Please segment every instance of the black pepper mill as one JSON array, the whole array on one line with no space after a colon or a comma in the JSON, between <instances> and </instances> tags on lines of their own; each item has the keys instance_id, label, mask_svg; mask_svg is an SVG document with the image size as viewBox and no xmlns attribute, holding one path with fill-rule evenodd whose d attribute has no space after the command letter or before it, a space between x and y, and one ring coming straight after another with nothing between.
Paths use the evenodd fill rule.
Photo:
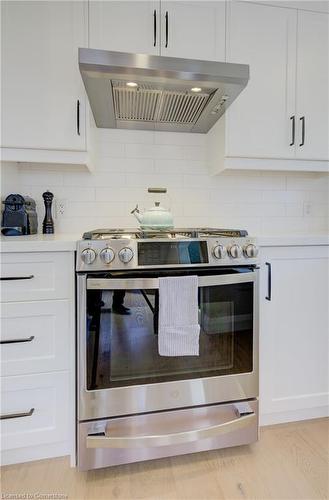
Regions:
<instances>
[{"instance_id":1,"label":"black pepper mill","mask_svg":"<svg viewBox=\"0 0 329 500\"><path fill-rule=\"evenodd\" d=\"M53 234L54 232L54 222L52 216L51 209L52 211L52 203L54 196L50 191L47 191L42 194L43 200L44 198L45 210L45 216L43 222L43 234Z\"/></svg>"}]
</instances>

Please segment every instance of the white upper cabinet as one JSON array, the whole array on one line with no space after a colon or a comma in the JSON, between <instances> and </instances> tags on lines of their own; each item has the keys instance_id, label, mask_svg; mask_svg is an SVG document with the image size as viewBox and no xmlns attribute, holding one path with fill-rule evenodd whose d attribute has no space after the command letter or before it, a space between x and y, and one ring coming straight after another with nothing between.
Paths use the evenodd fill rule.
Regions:
<instances>
[{"instance_id":1,"label":"white upper cabinet","mask_svg":"<svg viewBox=\"0 0 329 500\"><path fill-rule=\"evenodd\" d=\"M329 143L328 112L329 108L328 95L329 84L328 77L328 15L314 12L298 11L298 33L297 64L297 104L296 117L298 124L298 133L296 137L296 154L298 158L324 160L329 159Z\"/></svg>"},{"instance_id":2,"label":"white upper cabinet","mask_svg":"<svg viewBox=\"0 0 329 500\"><path fill-rule=\"evenodd\" d=\"M89 1L89 47L106 50L139 53L153 54L158 55L160 50L160 1L107 1Z\"/></svg>"},{"instance_id":3,"label":"white upper cabinet","mask_svg":"<svg viewBox=\"0 0 329 500\"><path fill-rule=\"evenodd\" d=\"M3 1L2 6L2 135L3 159L29 161L33 150L52 150L58 155L58 151L82 151L86 150L85 94L78 66L78 47L87 46L87 39L85 3L78 1L59 2L55 1ZM46 155L42 160L47 161ZM10 149L6 154L6 148Z\"/></svg>"},{"instance_id":4,"label":"white upper cabinet","mask_svg":"<svg viewBox=\"0 0 329 500\"><path fill-rule=\"evenodd\" d=\"M225 2L177 1L104 1L89 1L89 48L137 53L142 53L175 57L212 60L225 60Z\"/></svg>"},{"instance_id":5,"label":"white upper cabinet","mask_svg":"<svg viewBox=\"0 0 329 500\"><path fill-rule=\"evenodd\" d=\"M329 150L328 107L328 14L274 6L265 4L231 0L227 6L227 62L248 64L250 68L250 79L246 87L224 115L208 134L208 161L210 170L214 173L227 169L248 169L273 170L328 171Z\"/></svg>"},{"instance_id":6,"label":"white upper cabinet","mask_svg":"<svg viewBox=\"0 0 329 500\"><path fill-rule=\"evenodd\" d=\"M296 42L296 25L297 11L291 9L279 8L242 2L231 2L230 7L228 29L228 62L250 64L250 80L247 86L228 110L227 117L227 156L262 158L293 158L295 154L292 137L292 117L295 113L295 64Z\"/></svg>"},{"instance_id":7,"label":"white upper cabinet","mask_svg":"<svg viewBox=\"0 0 329 500\"><path fill-rule=\"evenodd\" d=\"M163 1L161 4L161 55L195 59L214 60L225 61L225 2L171 1Z\"/></svg>"}]
</instances>

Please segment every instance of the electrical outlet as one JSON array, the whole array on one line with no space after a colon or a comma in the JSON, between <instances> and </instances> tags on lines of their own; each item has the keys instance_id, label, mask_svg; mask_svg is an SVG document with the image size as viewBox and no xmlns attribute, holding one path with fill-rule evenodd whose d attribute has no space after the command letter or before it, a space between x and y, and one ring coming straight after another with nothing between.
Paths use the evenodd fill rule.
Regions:
<instances>
[{"instance_id":1,"label":"electrical outlet","mask_svg":"<svg viewBox=\"0 0 329 500\"><path fill-rule=\"evenodd\" d=\"M67 200L65 199L57 199L56 202L56 218L60 218L64 216L67 210Z\"/></svg>"},{"instance_id":2,"label":"electrical outlet","mask_svg":"<svg viewBox=\"0 0 329 500\"><path fill-rule=\"evenodd\" d=\"M313 212L313 203L309 201L305 201L303 205L303 215L307 217L308 216L312 216Z\"/></svg>"}]
</instances>

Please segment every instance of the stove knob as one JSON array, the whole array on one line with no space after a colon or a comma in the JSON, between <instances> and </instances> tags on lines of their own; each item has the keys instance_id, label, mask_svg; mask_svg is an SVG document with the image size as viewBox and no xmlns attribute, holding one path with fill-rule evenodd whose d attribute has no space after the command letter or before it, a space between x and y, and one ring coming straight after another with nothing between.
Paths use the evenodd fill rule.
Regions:
<instances>
[{"instance_id":1,"label":"stove knob","mask_svg":"<svg viewBox=\"0 0 329 500\"><path fill-rule=\"evenodd\" d=\"M258 247L253 244L248 244L248 245L244 247L244 253L246 257L250 258L254 258L258 256L259 251Z\"/></svg>"},{"instance_id":2,"label":"stove knob","mask_svg":"<svg viewBox=\"0 0 329 500\"><path fill-rule=\"evenodd\" d=\"M227 252L226 248L222 245L218 245L213 248L213 256L218 259L221 259L226 257L227 256Z\"/></svg>"},{"instance_id":3,"label":"stove knob","mask_svg":"<svg viewBox=\"0 0 329 500\"><path fill-rule=\"evenodd\" d=\"M241 246L237 244L233 244L229 249L228 251L231 257L234 258L240 258L242 255L242 250Z\"/></svg>"},{"instance_id":4,"label":"stove knob","mask_svg":"<svg viewBox=\"0 0 329 500\"><path fill-rule=\"evenodd\" d=\"M127 263L131 261L134 255L134 254L132 249L128 247L125 247L121 249L118 254L120 261L124 263Z\"/></svg>"},{"instance_id":5,"label":"stove knob","mask_svg":"<svg viewBox=\"0 0 329 500\"><path fill-rule=\"evenodd\" d=\"M115 254L112 248L104 248L100 253L100 257L102 261L106 264L109 264L114 260Z\"/></svg>"},{"instance_id":6,"label":"stove knob","mask_svg":"<svg viewBox=\"0 0 329 500\"><path fill-rule=\"evenodd\" d=\"M85 264L91 264L95 261L96 257L96 253L93 249L89 248L85 249L81 252L81 258Z\"/></svg>"}]
</instances>

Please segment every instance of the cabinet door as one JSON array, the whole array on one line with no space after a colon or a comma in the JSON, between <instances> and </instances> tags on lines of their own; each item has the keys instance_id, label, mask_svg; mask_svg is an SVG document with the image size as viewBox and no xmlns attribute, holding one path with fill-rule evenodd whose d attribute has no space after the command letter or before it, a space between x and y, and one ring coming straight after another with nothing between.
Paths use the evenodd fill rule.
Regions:
<instances>
[{"instance_id":1,"label":"cabinet door","mask_svg":"<svg viewBox=\"0 0 329 500\"><path fill-rule=\"evenodd\" d=\"M328 246L316 247L290 247L266 248L262 250L261 281L261 294L260 309L261 313L260 330L260 393L261 411L263 423L275 423L280 421L308 418L325 414L328 398ZM264 299L268 294L268 267L265 262L271 263L271 301Z\"/></svg>"},{"instance_id":2,"label":"cabinet door","mask_svg":"<svg viewBox=\"0 0 329 500\"><path fill-rule=\"evenodd\" d=\"M165 1L161 3L161 55L195 59L216 60L225 61L225 2L172 1Z\"/></svg>"},{"instance_id":3,"label":"cabinet door","mask_svg":"<svg viewBox=\"0 0 329 500\"><path fill-rule=\"evenodd\" d=\"M245 88L229 109L226 115L227 125L227 156L270 158L293 158L295 154L295 147L292 143L292 122L289 118L295 114L295 98L296 26L297 10L253 4L248 2L231 2L228 20L228 62L250 64L250 80Z\"/></svg>"},{"instance_id":4,"label":"cabinet door","mask_svg":"<svg viewBox=\"0 0 329 500\"><path fill-rule=\"evenodd\" d=\"M327 14L303 11L298 11L297 62L297 113L299 126L298 128L297 157L306 159L325 160L329 159L329 139L328 116L329 112L328 91L329 86L328 71L328 26L329 18ZM304 119L304 142L302 136Z\"/></svg>"},{"instance_id":5,"label":"cabinet door","mask_svg":"<svg viewBox=\"0 0 329 500\"><path fill-rule=\"evenodd\" d=\"M160 11L160 1L124 1L89 1L89 47L93 48L114 51L130 52L132 53L159 54L160 40L160 25L159 21Z\"/></svg>"},{"instance_id":6,"label":"cabinet door","mask_svg":"<svg viewBox=\"0 0 329 500\"><path fill-rule=\"evenodd\" d=\"M85 27L85 3L80 1L59 2L55 1L3 1L2 6L2 143L3 147L69 150L82 150L86 149L85 124L85 102L83 85L78 68L78 47L87 46L87 31ZM77 125L78 101L79 105L80 131Z\"/></svg>"}]
</instances>

